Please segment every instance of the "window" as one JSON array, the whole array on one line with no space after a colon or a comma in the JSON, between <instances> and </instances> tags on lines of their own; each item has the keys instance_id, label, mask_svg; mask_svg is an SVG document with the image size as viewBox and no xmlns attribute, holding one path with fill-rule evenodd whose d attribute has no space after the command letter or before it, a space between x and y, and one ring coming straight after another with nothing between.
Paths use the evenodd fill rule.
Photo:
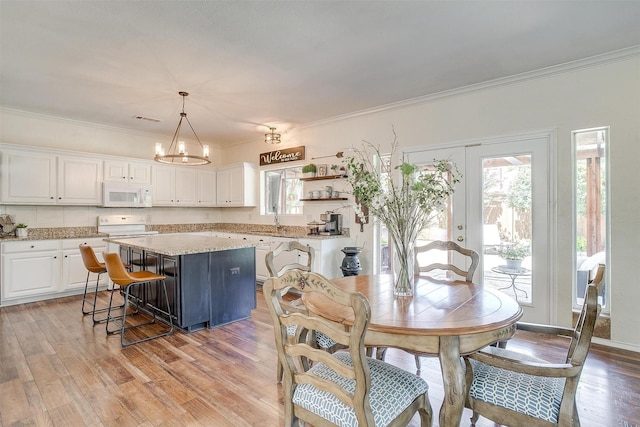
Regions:
<instances>
[{"instance_id":1,"label":"window","mask_svg":"<svg viewBox=\"0 0 640 427\"><path fill-rule=\"evenodd\" d=\"M607 128L599 128L573 131L574 165L574 198L575 202L574 221L575 226L576 280L574 307L581 306L587 283L592 277L594 269L600 264L607 265L608 229L608 220L609 216L607 200L608 189L608 165L607 158L609 133ZM610 293L607 282L605 288L598 301L607 312L608 308L606 295ZM609 275L605 272L605 278Z\"/></svg>"},{"instance_id":2,"label":"window","mask_svg":"<svg viewBox=\"0 0 640 427\"><path fill-rule=\"evenodd\" d=\"M299 200L303 198L303 184L299 178L301 175L301 167L293 167L266 171L263 174L264 191L262 199L263 201L262 214L276 214L299 215L303 214L303 209L302 202Z\"/></svg>"}]
</instances>

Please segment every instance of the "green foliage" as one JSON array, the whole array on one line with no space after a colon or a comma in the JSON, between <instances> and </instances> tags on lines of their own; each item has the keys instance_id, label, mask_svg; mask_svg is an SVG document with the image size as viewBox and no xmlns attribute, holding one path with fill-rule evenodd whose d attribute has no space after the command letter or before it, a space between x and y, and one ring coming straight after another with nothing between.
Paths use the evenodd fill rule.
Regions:
<instances>
[{"instance_id":1,"label":"green foliage","mask_svg":"<svg viewBox=\"0 0 640 427\"><path fill-rule=\"evenodd\" d=\"M527 257L530 253L530 243L524 240L515 244L503 246L497 249L497 254L504 259L510 259L521 260Z\"/></svg>"},{"instance_id":2,"label":"green foliage","mask_svg":"<svg viewBox=\"0 0 640 427\"><path fill-rule=\"evenodd\" d=\"M522 165L517 167L516 172L516 176L510 184L507 194L507 198L509 205L509 207L519 209L528 213L531 209L531 165Z\"/></svg>"},{"instance_id":3,"label":"green foliage","mask_svg":"<svg viewBox=\"0 0 640 427\"><path fill-rule=\"evenodd\" d=\"M317 168L315 164L311 163L312 164L304 165L302 168L302 173L315 173L317 170Z\"/></svg>"},{"instance_id":4,"label":"green foliage","mask_svg":"<svg viewBox=\"0 0 640 427\"><path fill-rule=\"evenodd\" d=\"M459 182L459 173L455 165L446 160L435 161L428 171L416 165L401 161L393 167L391 163L397 157L396 152L398 144L397 136L394 129L394 139L392 146L390 164L383 160L387 157L380 154L380 148L364 140L362 149L356 151L345 159L348 173L347 180L357 201L355 208L357 215L364 217L362 207L367 206L370 213L386 226L394 242L414 242L422 229L440 212L445 208L450 196L454 191L454 185Z\"/></svg>"},{"instance_id":5,"label":"green foliage","mask_svg":"<svg viewBox=\"0 0 640 427\"><path fill-rule=\"evenodd\" d=\"M28 226L26 224L20 223L16 225L16 228L27 228Z\"/></svg>"}]
</instances>

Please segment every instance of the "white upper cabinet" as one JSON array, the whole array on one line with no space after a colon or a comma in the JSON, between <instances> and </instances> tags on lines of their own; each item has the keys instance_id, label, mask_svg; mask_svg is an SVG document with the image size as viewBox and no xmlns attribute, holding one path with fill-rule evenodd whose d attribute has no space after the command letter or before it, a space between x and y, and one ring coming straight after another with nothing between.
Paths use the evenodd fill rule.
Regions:
<instances>
[{"instance_id":1,"label":"white upper cabinet","mask_svg":"<svg viewBox=\"0 0 640 427\"><path fill-rule=\"evenodd\" d=\"M153 166L152 171L153 201L153 206L198 206L197 199L197 186L198 182L197 175L197 170L184 166L180 167L168 166Z\"/></svg>"},{"instance_id":2,"label":"white upper cabinet","mask_svg":"<svg viewBox=\"0 0 640 427\"><path fill-rule=\"evenodd\" d=\"M217 205L222 207L245 206L256 206L256 184L255 180L256 174L256 166L247 162L235 165L217 169L217 181L216 185L217 191Z\"/></svg>"},{"instance_id":3,"label":"white upper cabinet","mask_svg":"<svg viewBox=\"0 0 640 427\"><path fill-rule=\"evenodd\" d=\"M57 189L58 203L65 204L90 205L100 205L102 202L101 178L103 174L102 164L102 160L81 157L77 157L58 156L58 184Z\"/></svg>"},{"instance_id":4,"label":"white upper cabinet","mask_svg":"<svg viewBox=\"0 0 640 427\"><path fill-rule=\"evenodd\" d=\"M197 206L197 185L198 181L197 176L197 171L189 167L175 167L176 179L175 178L176 186L176 206Z\"/></svg>"},{"instance_id":5,"label":"white upper cabinet","mask_svg":"<svg viewBox=\"0 0 640 427\"><path fill-rule=\"evenodd\" d=\"M197 171L197 186L198 196L197 205L203 207L209 207L216 206L216 171L212 169L205 170L201 169Z\"/></svg>"},{"instance_id":6,"label":"white upper cabinet","mask_svg":"<svg viewBox=\"0 0 640 427\"><path fill-rule=\"evenodd\" d=\"M153 206L175 206L175 171L173 167L169 166L153 166L152 169Z\"/></svg>"},{"instance_id":7,"label":"white upper cabinet","mask_svg":"<svg viewBox=\"0 0 640 427\"><path fill-rule=\"evenodd\" d=\"M50 154L7 150L2 152L2 166L0 170L1 181L0 190L0 199L3 203L26 204L56 204L56 155Z\"/></svg>"},{"instance_id":8,"label":"white upper cabinet","mask_svg":"<svg viewBox=\"0 0 640 427\"><path fill-rule=\"evenodd\" d=\"M106 160L104 163L104 182L114 182L149 185L151 184L151 165L144 163L129 162L122 160Z\"/></svg>"},{"instance_id":9,"label":"white upper cabinet","mask_svg":"<svg viewBox=\"0 0 640 427\"><path fill-rule=\"evenodd\" d=\"M1 176L2 180L0 200L4 203L48 205L46 204L56 204L100 205L102 197L101 183L102 173L102 161L96 158L86 157L60 156L39 151L4 150L2 154L2 161Z\"/></svg>"}]
</instances>

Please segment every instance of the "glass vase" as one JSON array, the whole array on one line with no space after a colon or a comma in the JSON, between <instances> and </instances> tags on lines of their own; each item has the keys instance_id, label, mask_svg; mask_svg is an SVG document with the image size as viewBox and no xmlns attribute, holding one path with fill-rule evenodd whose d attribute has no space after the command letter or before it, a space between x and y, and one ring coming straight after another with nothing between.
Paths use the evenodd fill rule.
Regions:
<instances>
[{"instance_id":1,"label":"glass vase","mask_svg":"<svg viewBox=\"0 0 640 427\"><path fill-rule=\"evenodd\" d=\"M398 297L409 297L413 296L414 288L414 282L415 274L414 270L415 254L415 242L406 242L402 241L398 242L394 242L394 255L393 264L394 286L394 295Z\"/></svg>"}]
</instances>

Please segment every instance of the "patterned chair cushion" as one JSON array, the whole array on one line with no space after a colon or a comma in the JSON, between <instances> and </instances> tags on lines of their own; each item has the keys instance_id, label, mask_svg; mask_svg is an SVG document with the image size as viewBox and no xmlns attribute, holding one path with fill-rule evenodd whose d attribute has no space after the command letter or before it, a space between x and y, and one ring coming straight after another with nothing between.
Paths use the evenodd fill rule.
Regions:
<instances>
[{"instance_id":1,"label":"patterned chair cushion","mask_svg":"<svg viewBox=\"0 0 640 427\"><path fill-rule=\"evenodd\" d=\"M499 406L556 424L558 420L558 416L565 383L565 378L555 378L541 377L518 373L495 367L470 359L473 369L474 378L469 393L473 399ZM482 350L501 356L517 360L547 363L546 361L504 349L489 347Z\"/></svg>"},{"instance_id":2,"label":"patterned chair cushion","mask_svg":"<svg viewBox=\"0 0 640 427\"><path fill-rule=\"evenodd\" d=\"M327 349L333 347L336 343L336 342L321 332L316 332L316 342L319 348L323 349ZM297 327L296 325L292 325L287 327L287 332L288 336L292 337L295 335Z\"/></svg>"},{"instance_id":3,"label":"patterned chair cushion","mask_svg":"<svg viewBox=\"0 0 640 427\"><path fill-rule=\"evenodd\" d=\"M375 359L367 358L371 374L371 387L369 399L376 427L386 426L395 418L420 395L428 392L428 385L423 379L396 367ZM354 410L329 393L321 391L309 384L301 384L296 387L293 398L293 403L306 409L342 427L349 426L357 427L357 423ZM322 377L340 385L352 393L355 388L355 381L340 376L323 363L317 363L309 370ZM340 351L332 355L347 365L353 366L348 352Z\"/></svg>"}]
</instances>

